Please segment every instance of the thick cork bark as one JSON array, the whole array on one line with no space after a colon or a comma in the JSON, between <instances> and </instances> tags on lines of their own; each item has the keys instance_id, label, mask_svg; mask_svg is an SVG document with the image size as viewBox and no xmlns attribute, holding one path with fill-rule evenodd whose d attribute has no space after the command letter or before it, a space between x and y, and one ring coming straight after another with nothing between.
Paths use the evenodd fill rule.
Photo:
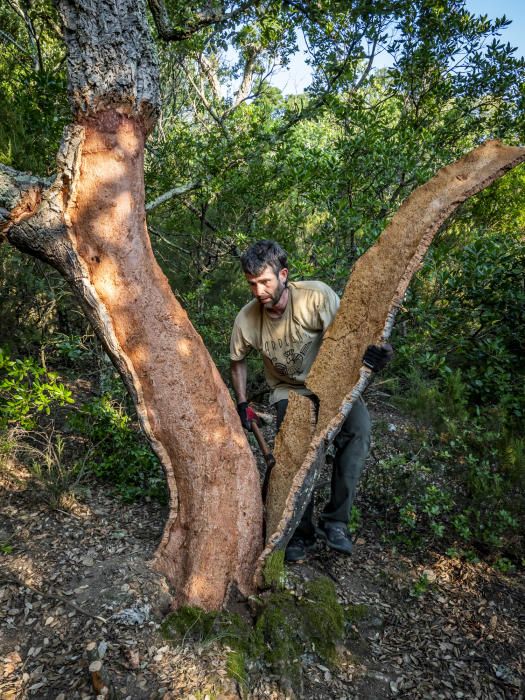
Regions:
<instances>
[{"instance_id":1,"label":"thick cork bark","mask_svg":"<svg viewBox=\"0 0 525 700\"><path fill-rule=\"evenodd\" d=\"M374 245L357 261L347 284L336 318L326 334L320 350L305 384L320 398L319 417L315 433L307 449L290 450L286 448L294 438L293 434L304 435L312 428L301 401L291 400L275 450L276 463L271 474L267 507L267 521L272 523L274 529L267 528L267 544L257 568L260 572L267 556L276 548L283 548L293 533L310 498L318 471L322 465L327 448L335 438L351 408L368 383L370 371L361 365L361 359L368 344L383 342L389 337L398 308L401 304L411 279L420 266L434 236L445 221L463 201L485 188L506 172L525 160L525 148L506 146L491 140L453 164L442 169L428 182L413 192L400 208ZM272 480L279 484L279 498L273 498ZM284 505L281 490L289 489Z\"/></svg>"}]
</instances>

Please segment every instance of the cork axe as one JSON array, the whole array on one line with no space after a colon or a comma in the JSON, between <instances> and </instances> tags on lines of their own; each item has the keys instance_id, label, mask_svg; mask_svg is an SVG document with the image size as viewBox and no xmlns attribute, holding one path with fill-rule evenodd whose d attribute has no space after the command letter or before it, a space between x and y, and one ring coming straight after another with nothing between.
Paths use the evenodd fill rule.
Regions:
<instances>
[{"instance_id":1,"label":"cork axe","mask_svg":"<svg viewBox=\"0 0 525 700\"><path fill-rule=\"evenodd\" d=\"M271 472L276 462L275 458L267 443L263 434L259 426L260 422L259 417L251 407L247 407L247 416L250 423L251 429L256 439L267 466L266 472L264 478L262 488L262 493L263 503L266 499Z\"/></svg>"}]
</instances>

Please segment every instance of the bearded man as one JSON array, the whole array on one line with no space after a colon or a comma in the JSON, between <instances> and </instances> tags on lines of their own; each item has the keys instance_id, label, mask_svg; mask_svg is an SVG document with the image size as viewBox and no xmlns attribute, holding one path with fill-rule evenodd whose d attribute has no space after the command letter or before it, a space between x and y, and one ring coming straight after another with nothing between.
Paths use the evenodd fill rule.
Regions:
<instances>
[{"instance_id":1,"label":"bearded man","mask_svg":"<svg viewBox=\"0 0 525 700\"><path fill-rule=\"evenodd\" d=\"M329 286L320 281L288 281L287 253L275 241L263 240L252 245L241 257L241 265L254 298L241 309L234 322L230 345L232 383L237 399L237 408L243 427L251 431L250 409L247 400L247 355L254 349L262 354L266 380L271 390L270 402L276 409L278 430L286 413L289 391L295 391L308 397L317 405L317 398L305 385L305 380L319 350L325 332L333 320L339 306L339 297ZM335 453L331 482L331 495L320 516L318 527L313 524L313 498L286 549L285 557L287 562L303 561L318 535L333 550L348 555L352 553L352 540L347 528L358 482L369 450L371 426L368 411L361 397L354 405L334 443ZM369 346L362 361L375 372L381 370L392 357L392 347L386 344L381 346Z\"/></svg>"}]
</instances>

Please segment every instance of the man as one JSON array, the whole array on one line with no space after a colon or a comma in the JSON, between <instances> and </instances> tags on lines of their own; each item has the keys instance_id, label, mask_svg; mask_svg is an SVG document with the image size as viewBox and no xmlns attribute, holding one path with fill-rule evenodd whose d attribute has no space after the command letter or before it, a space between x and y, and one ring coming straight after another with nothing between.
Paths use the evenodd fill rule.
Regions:
<instances>
[{"instance_id":1,"label":"man","mask_svg":"<svg viewBox=\"0 0 525 700\"><path fill-rule=\"evenodd\" d=\"M241 266L255 298L242 308L235 320L231 338L230 351L232 381L237 400L237 408L242 424L248 430L252 430L246 393L247 379L246 357L253 348L262 354L266 379L271 389L270 401L276 408L278 430L284 418L290 389L307 396L317 403L316 398L305 386L306 377L320 347L324 333L334 318L339 306L339 298L331 288L319 281L288 282L287 253L276 242L265 240L253 244L241 257ZM347 527L358 481L368 453L370 441L370 419L365 403L361 399L355 403L334 444L336 449L331 482L331 496L321 515L318 529L313 524L313 499L309 505L286 550L286 560L294 563L305 558L307 549L314 545L316 533L334 550L348 555L352 553L352 543ZM369 346L362 361L376 372L386 365L392 354L390 345Z\"/></svg>"}]
</instances>

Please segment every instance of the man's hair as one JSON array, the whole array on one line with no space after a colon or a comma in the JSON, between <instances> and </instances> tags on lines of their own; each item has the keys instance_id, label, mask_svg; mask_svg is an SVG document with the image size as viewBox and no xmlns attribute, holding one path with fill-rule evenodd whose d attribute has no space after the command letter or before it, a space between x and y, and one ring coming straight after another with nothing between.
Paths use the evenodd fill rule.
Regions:
<instances>
[{"instance_id":1,"label":"man's hair","mask_svg":"<svg viewBox=\"0 0 525 700\"><path fill-rule=\"evenodd\" d=\"M266 266L270 266L277 276L280 270L287 267L287 254L279 244L271 240L263 240L257 242L251 246L242 254L240 259L242 268L244 272L250 275L258 275Z\"/></svg>"}]
</instances>

